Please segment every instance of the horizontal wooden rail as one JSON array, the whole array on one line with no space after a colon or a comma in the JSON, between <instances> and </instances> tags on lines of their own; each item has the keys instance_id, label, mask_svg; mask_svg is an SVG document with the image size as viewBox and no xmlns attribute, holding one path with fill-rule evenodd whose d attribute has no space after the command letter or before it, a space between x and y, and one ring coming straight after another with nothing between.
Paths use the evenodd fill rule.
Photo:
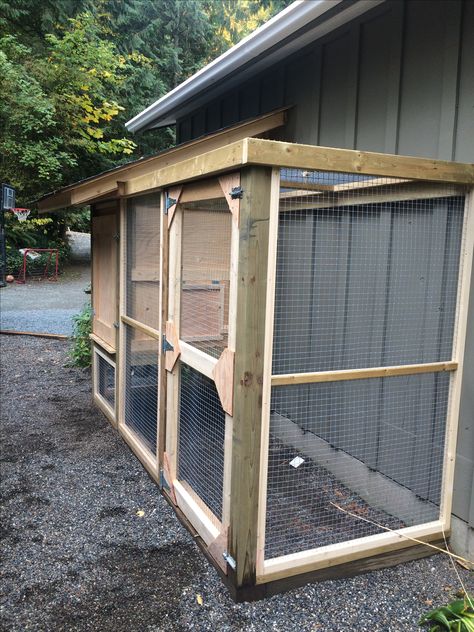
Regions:
<instances>
[{"instance_id":1,"label":"horizontal wooden rail","mask_svg":"<svg viewBox=\"0 0 474 632\"><path fill-rule=\"evenodd\" d=\"M431 373L456 370L458 366L457 362L451 361L449 362L443 362L382 367L330 371L272 375L271 382L272 386L276 386L342 381L409 375L416 374Z\"/></svg>"},{"instance_id":2,"label":"horizontal wooden rail","mask_svg":"<svg viewBox=\"0 0 474 632\"><path fill-rule=\"evenodd\" d=\"M213 371L218 361L217 359L213 357L185 342L180 339L179 344L181 352L181 361L187 364L192 368L213 380Z\"/></svg>"},{"instance_id":3,"label":"horizontal wooden rail","mask_svg":"<svg viewBox=\"0 0 474 632\"><path fill-rule=\"evenodd\" d=\"M125 315L121 315L121 321L126 324L157 340L161 341L161 336L160 332L156 330L151 327Z\"/></svg>"},{"instance_id":4,"label":"horizontal wooden rail","mask_svg":"<svg viewBox=\"0 0 474 632\"><path fill-rule=\"evenodd\" d=\"M259 139L249 138L245 140L244 163L330 172L338 172L362 174L377 176L463 184L474 185L474 165L469 163L458 163L449 161L363 151L325 147Z\"/></svg>"},{"instance_id":5,"label":"horizontal wooden rail","mask_svg":"<svg viewBox=\"0 0 474 632\"><path fill-rule=\"evenodd\" d=\"M92 334L89 334L89 338L95 343L106 351L110 354L115 354L116 350L113 346L106 342L104 340L94 333L90 333Z\"/></svg>"},{"instance_id":6,"label":"horizontal wooden rail","mask_svg":"<svg viewBox=\"0 0 474 632\"><path fill-rule=\"evenodd\" d=\"M364 537L354 540L342 542L271 559L264 562L263 575L257 577L257 583L263 583L293 576L298 574L349 562L363 558L368 555L373 556L413 545L413 538L427 542L440 539L443 534L444 525L442 521L438 520L432 522L399 529Z\"/></svg>"}]
</instances>

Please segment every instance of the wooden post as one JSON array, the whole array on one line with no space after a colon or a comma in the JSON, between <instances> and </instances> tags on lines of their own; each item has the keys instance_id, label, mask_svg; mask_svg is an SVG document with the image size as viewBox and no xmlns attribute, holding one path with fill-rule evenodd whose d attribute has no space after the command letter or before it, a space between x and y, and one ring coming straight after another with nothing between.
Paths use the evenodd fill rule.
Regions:
<instances>
[{"instance_id":1,"label":"wooden post","mask_svg":"<svg viewBox=\"0 0 474 632\"><path fill-rule=\"evenodd\" d=\"M166 201L166 197L163 191L160 197L160 297L159 301L160 321L160 332L162 336L165 331L165 324L167 319L168 301L168 224L167 217L164 212ZM167 387L165 365L165 354L160 340L160 352L158 378L158 421L157 444L157 450L158 472L164 467L164 458L166 423L166 389Z\"/></svg>"},{"instance_id":2,"label":"wooden post","mask_svg":"<svg viewBox=\"0 0 474 632\"><path fill-rule=\"evenodd\" d=\"M241 183L243 194L240 204L240 222L237 284L233 424L229 552L237 564L233 575L236 588L255 585L256 579L257 528L259 490L264 354L266 289L268 254L268 237L271 195L271 169L267 167L251 167L242 170Z\"/></svg>"}]
</instances>

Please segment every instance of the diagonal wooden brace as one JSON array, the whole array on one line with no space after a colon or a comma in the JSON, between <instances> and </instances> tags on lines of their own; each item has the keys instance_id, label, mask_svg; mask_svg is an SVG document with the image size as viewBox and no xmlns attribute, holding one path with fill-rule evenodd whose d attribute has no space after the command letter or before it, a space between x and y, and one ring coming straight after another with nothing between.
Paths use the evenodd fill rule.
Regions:
<instances>
[{"instance_id":1,"label":"diagonal wooden brace","mask_svg":"<svg viewBox=\"0 0 474 632\"><path fill-rule=\"evenodd\" d=\"M166 350L165 357L165 366L166 370L170 372L173 371L175 365L181 353L179 342L174 323L171 321L166 321L166 341L171 345L172 349Z\"/></svg>"},{"instance_id":2,"label":"diagonal wooden brace","mask_svg":"<svg viewBox=\"0 0 474 632\"><path fill-rule=\"evenodd\" d=\"M235 353L226 347L222 353L218 361L213 370L213 376L219 396L223 410L232 417L233 411L233 393L234 371L234 359Z\"/></svg>"},{"instance_id":3,"label":"diagonal wooden brace","mask_svg":"<svg viewBox=\"0 0 474 632\"><path fill-rule=\"evenodd\" d=\"M233 217L236 226L239 227L240 199L238 198L233 198L231 194L232 190L240 187L240 172L234 172L236 173L227 174L219 177L219 182Z\"/></svg>"},{"instance_id":4,"label":"diagonal wooden brace","mask_svg":"<svg viewBox=\"0 0 474 632\"><path fill-rule=\"evenodd\" d=\"M174 202L167 208L168 220L168 228L171 226L177 206L180 197L182 192L183 186L178 186L173 188L172 188L167 191L166 200L168 203L168 200Z\"/></svg>"}]
</instances>

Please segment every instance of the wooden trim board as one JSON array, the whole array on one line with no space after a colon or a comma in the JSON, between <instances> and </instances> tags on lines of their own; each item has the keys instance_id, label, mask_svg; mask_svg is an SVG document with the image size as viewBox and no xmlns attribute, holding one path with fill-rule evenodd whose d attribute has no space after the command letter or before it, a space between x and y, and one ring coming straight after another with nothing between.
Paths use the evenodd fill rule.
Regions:
<instances>
[{"instance_id":1,"label":"wooden trim board","mask_svg":"<svg viewBox=\"0 0 474 632\"><path fill-rule=\"evenodd\" d=\"M192 368L213 380L213 374L218 361L217 359L209 355L189 344L181 340L179 341L181 356L181 361L188 365Z\"/></svg>"},{"instance_id":2,"label":"wooden trim board","mask_svg":"<svg viewBox=\"0 0 474 632\"><path fill-rule=\"evenodd\" d=\"M271 380L272 386L281 386L285 385L329 382L398 376L447 371L455 371L458 367L458 361L432 363L366 368L331 371L303 373L290 374L272 375Z\"/></svg>"},{"instance_id":3,"label":"wooden trim board","mask_svg":"<svg viewBox=\"0 0 474 632\"><path fill-rule=\"evenodd\" d=\"M263 574L257 578L257 584L289 577L294 575L358 560L369 555L377 555L399 549L414 546L413 538L427 542L440 539L443 533L443 522L438 520L433 522L401 529L397 532L393 531L381 533L353 540L279 557L265 561Z\"/></svg>"},{"instance_id":4,"label":"wooden trim board","mask_svg":"<svg viewBox=\"0 0 474 632\"><path fill-rule=\"evenodd\" d=\"M266 519L269 439L270 420L271 410L271 388L275 301L275 289L277 269L277 251L279 215L280 169L273 167L271 176L272 180L271 189L269 227L268 261L266 289L265 333L264 352L262 410L261 446L260 465L260 483L258 509L257 540L257 551L256 568L257 576L263 573Z\"/></svg>"},{"instance_id":5,"label":"wooden trim board","mask_svg":"<svg viewBox=\"0 0 474 632\"><path fill-rule=\"evenodd\" d=\"M220 531L206 513L198 504L193 497L176 478L173 482L173 488L176 498L178 506L194 527L207 545L209 545L219 537Z\"/></svg>"},{"instance_id":6,"label":"wooden trim board","mask_svg":"<svg viewBox=\"0 0 474 632\"><path fill-rule=\"evenodd\" d=\"M458 370L451 377L445 438L443 475L442 479L440 516L444 523L446 530L450 528L452 503L456 457L456 451L463 373L465 345L468 322L469 296L470 292L474 245L474 187L466 198L462 243L460 256L455 325L453 340L453 356L458 364Z\"/></svg>"},{"instance_id":7,"label":"wooden trim board","mask_svg":"<svg viewBox=\"0 0 474 632\"><path fill-rule=\"evenodd\" d=\"M423 158L345 149L340 149L260 139L247 138L245 142L245 155L244 164L265 165L313 170L330 171L391 177L474 185L474 164L460 163Z\"/></svg>"},{"instance_id":8,"label":"wooden trim board","mask_svg":"<svg viewBox=\"0 0 474 632\"><path fill-rule=\"evenodd\" d=\"M125 324L133 328L156 340L161 341L161 336L159 331L126 315L122 313L121 317L121 321Z\"/></svg>"},{"instance_id":9,"label":"wooden trim board","mask_svg":"<svg viewBox=\"0 0 474 632\"><path fill-rule=\"evenodd\" d=\"M85 204L105 195L112 196L118 195L118 187L117 182L128 182L130 178L145 175L189 158L194 157L221 147L225 147L241 139L258 135L285 125L287 108L285 107L214 133L167 150L155 156L143 159L104 174L100 174L82 182L73 184L45 197L37 202L41 213L64 208L73 205Z\"/></svg>"},{"instance_id":10,"label":"wooden trim board","mask_svg":"<svg viewBox=\"0 0 474 632\"><path fill-rule=\"evenodd\" d=\"M116 354L116 349L106 342L100 338L100 337L93 333L92 332L89 336L90 340L91 340L99 346L103 348L106 352L112 355Z\"/></svg>"}]
</instances>

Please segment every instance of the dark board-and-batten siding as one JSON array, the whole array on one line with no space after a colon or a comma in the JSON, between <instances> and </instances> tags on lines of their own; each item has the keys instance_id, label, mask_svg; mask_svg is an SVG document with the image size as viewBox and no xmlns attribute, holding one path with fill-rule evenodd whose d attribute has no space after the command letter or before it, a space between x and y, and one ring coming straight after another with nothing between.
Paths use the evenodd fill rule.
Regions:
<instances>
[{"instance_id":1,"label":"dark board-and-batten siding","mask_svg":"<svg viewBox=\"0 0 474 632\"><path fill-rule=\"evenodd\" d=\"M410 205L388 204L282 213L280 218L277 265L273 362L272 372L276 374L334 370L447 361L451 358L464 198L442 198ZM424 499L439 504L449 375L431 375L295 386L279 387L277 414L287 418L338 450L342 450Z\"/></svg>"},{"instance_id":2,"label":"dark board-and-batten siding","mask_svg":"<svg viewBox=\"0 0 474 632\"><path fill-rule=\"evenodd\" d=\"M178 142L182 142L285 105L293 106L285 132L277 132L280 138L289 141L430 157L465 162L474 162L474 73L472 68L474 56L474 3L464 0L389 0L279 64L269 69L179 120L177 128Z\"/></svg>"},{"instance_id":3,"label":"dark board-and-batten siding","mask_svg":"<svg viewBox=\"0 0 474 632\"><path fill-rule=\"evenodd\" d=\"M474 163L474 2L467 0L389 0L279 64L177 121L177 142L182 142L285 105L292 106L286 127L271 134L273 138L287 141L437 158ZM459 517L474 526L474 304L471 290L471 299L461 406L453 511Z\"/></svg>"}]
</instances>

